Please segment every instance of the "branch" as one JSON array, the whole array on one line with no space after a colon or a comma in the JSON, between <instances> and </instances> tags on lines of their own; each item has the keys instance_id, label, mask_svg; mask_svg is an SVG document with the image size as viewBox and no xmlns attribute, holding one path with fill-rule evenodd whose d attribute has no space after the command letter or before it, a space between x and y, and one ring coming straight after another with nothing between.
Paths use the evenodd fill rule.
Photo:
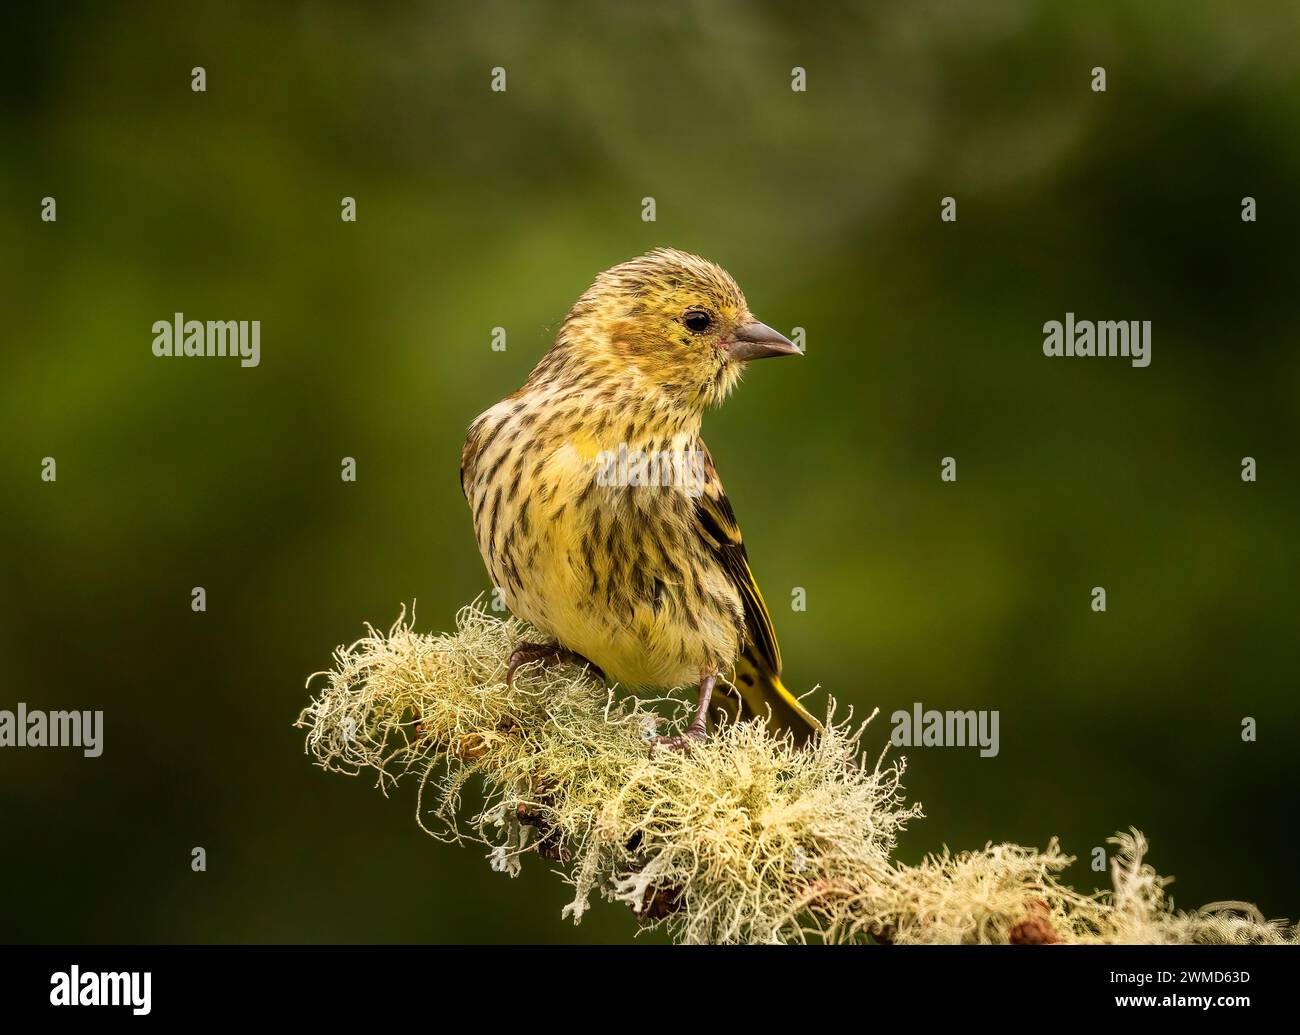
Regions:
<instances>
[{"instance_id":1,"label":"branch","mask_svg":"<svg viewBox=\"0 0 1300 1035\"><path fill-rule=\"evenodd\" d=\"M384 792L405 776L419 781L417 821L436 838L485 844L493 868L514 875L527 854L555 860L575 893L563 914L579 922L595 894L628 905L647 926L666 925L676 941L692 943L840 942L949 943L1279 943L1296 941L1300 930L1264 919L1252 905L1222 902L1195 912L1174 911L1162 878L1143 861L1147 843L1137 831L1112 837L1111 890L1084 895L1059 883L1058 874L1073 861L1053 840L1044 851L1006 844L930 856L914 867L892 860L897 834L923 813L900 794L905 760L865 764L858 756L866 724L835 720L833 703L823 737L799 750L755 721L725 725L688 753L648 754L648 743L670 715L674 729L688 722L690 703L675 695L646 701L615 693L572 666L520 668L512 689L504 684L506 662L515 643L538 635L514 619L498 619L474 604L461 610L453 635L416 634L405 610L386 634L375 631L336 653L321 690L296 723L307 730L306 748L325 769L354 775L371 771ZM463 817L462 792L475 777L482 783L482 811Z\"/></svg>"}]
</instances>

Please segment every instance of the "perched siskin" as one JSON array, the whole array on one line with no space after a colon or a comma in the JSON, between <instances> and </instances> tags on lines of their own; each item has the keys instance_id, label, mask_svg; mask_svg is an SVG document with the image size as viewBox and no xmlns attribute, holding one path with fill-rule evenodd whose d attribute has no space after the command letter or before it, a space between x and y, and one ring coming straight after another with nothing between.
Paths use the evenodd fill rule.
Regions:
<instances>
[{"instance_id":1,"label":"perched siskin","mask_svg":"<svg viewBox=\"0 0 1300 1035\"><path fill-rule=\"evenodd\" d=\"M686 737L703 739L715 684L723 685L712 707L722 714L760 715L801 742L820 725L780 681L781 660L771 620L750 568L739 527L699 431L704 409L725 399L751 359L799 354L792 342L752 317L740 288L726 271L702 258L672 249L658 249L600 274L569 312L552 346L519 390L479 416L469 429L460 472L483 559L512 612L557 642L518 645L509 670L531 661L570 660L593 664L608 678L632 687L699 686L699 708ZM685 746L684 738L662 739L672 747Z\"/></svg>"}]
</instances>

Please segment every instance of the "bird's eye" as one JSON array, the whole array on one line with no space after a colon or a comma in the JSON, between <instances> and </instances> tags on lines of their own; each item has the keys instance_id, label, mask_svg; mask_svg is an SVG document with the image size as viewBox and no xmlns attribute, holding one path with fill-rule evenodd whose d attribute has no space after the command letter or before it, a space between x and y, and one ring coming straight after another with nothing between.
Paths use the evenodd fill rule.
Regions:
<instances>
[{"instance_id":1,"label":"bird's eye","mask_svg":"<svg viewBox=\"0 0 1300 1035\"><path fill-rule=\"evenodd\" d=\"M713 322L713 317L708 311L700 309L693 309L686 312L683 321L688 330L694 333L701 333L709 329Z\"/></svg>"}]
</instances>

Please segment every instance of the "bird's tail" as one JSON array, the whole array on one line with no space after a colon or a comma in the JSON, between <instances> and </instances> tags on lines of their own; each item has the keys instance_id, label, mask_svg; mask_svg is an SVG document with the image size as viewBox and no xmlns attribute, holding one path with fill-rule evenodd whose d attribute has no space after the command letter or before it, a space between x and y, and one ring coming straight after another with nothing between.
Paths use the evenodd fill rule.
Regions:
<instances>
[{"instance_id":1,"label":"bird's tail","mask_svg":"<svg viewBox=\"0 0 1300 1035\"><path fill-rule=\"evenodd\" d=\"M774 672L758 654L747 646L738 657L728 686L716 697L718 710L731 719L761 716L766 718L769 729L778 733L790 731L796 744L803 744L815 733L822 729L822 725L782 682L778 673Z\"/></svg>"}]
</instances>

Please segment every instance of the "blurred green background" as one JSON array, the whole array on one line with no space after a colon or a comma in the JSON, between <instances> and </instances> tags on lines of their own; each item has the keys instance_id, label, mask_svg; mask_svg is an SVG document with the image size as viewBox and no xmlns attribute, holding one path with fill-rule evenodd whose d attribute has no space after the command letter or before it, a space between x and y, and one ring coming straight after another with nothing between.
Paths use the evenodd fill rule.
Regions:
<instances>
[{"instance_id":1,"label":"blurred green background","mask_svg":"<svg viewBox=\"0 0 1300 1035\"><path fill-rule=\"evenodd\" d=\"M926 806L899 854L1062 836L1078 884L1098 886L1086 858L1117 827L1140 826L1180 905L1247 898L1272 916L1300 914L1295 868L1300 465L1297 219L1300 9L1294 3L1102 2L1083 5L1000 0L983 3L738 4L479 3L344 7L332 4L62 5L8 23L0 114L0 414L4 536L1 707L104 709L104 757L55 750L0 750L5 941L627 941L637 928L625 910L602 905L575 928L559 918L567 890L539 859L514 881L490 871L478 849L442 846L418 832L411 787L386 800L371 783L315 770L292 723L332 649L417 598L420 625L439 630L487 584L456 475L465 426L522 381L597 271L661 243L697 251L732 270L761 320L807 330L807 360L760 366L704 429L744 528L796 688L819 684L879 718L867 745L883 746L895 707L1000 709L1002 751L909 750L908 792ZM260 319L262 364L154 358L150 324L179 310L196 319ZM1069 310L1081 318L1153 321L1153 363L1043 358L1041 325ZM1239 480L1242 456L1258 458L1258 484ZM1092 586L1107 587L1108 613L1090 611ZM358 458L358 482L340 481L341 457ZM958 222L939 221L943 195L957 198ZM1241 743L1245 715L1259 720L1259 743ZM492 67L508 69L507 93L489 91ZM339 220L341 197L357 198L358 222ZM208 613L190 611L194 585L208 589ZM208 873L189 870L194 845L208 850ZM807 68L807 93L791 92L791 67ZM1245 195L1258 199L1258 223L1240 221ZM43 456L57 458L58 482L40 481ZM45 195L57 197L57 223L39 220ZM941 483L940 458L952 455L960 478ZM207 69L207 93L189 89L194 65ZM657 223L641 222L642 197L657 199ZM1108 92L1089 90L1096 65L1107 68ZM508 329L508 351L489 348L494 326ZM807 589L807 612L789 609L794 586Z\"/></svg>"}]
</instances>

